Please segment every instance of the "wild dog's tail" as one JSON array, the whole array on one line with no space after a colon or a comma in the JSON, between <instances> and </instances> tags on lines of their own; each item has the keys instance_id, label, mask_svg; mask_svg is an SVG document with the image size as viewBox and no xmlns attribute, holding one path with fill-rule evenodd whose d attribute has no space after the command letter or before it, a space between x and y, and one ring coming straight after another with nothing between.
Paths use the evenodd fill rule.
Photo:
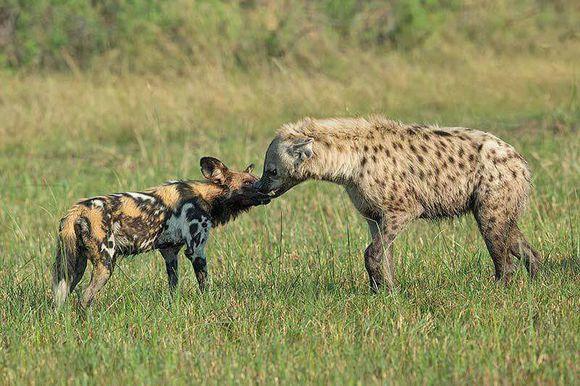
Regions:
<instances>
[{"instance_id":1,"label":"wild dog's tail","mask_svg":"<svg viewBox=\"0 0 580 386\"><path fill-rule=\"evenodd\" d=\"M74 206L61 221L58 235L56 256L53 271L53 290L55 306L59 307L64 303L68 295L80 281L86 267L87 259L83 251L83 239L89 232L89 224L87 219L82 216L82 211Z\"/></svg>"}]
</instances>

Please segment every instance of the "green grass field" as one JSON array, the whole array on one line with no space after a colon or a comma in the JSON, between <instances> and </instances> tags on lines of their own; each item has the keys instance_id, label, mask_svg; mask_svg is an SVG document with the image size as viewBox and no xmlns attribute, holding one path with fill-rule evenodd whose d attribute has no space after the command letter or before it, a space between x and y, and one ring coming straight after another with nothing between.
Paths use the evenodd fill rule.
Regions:
<instances>
[{"instance_id":1,"label":"green grass field","mask_svg":"<svg viewBox=\"0 0 580 386\"><path fill-rule=\"evenodd\" d=\"M321 70L308 70L292 61L276 60L241 71L197 64L177 73L48 72L0 72L0 384L240 383L245 384L319 383L362 384L578 384L580 343L580 267L579 212L580 160L578 73L580 51L577 37L532 51L501 52L451 44L409 53L349 51ZM50 281L58 220L76 199L93 195L146 188L174 178L200 178L199 157L212 154L238 170L253 161L260 168L268 144L280 124L303 117L354 116L381 112L394 119L487 129L515 146L528 160L533 171L533 191L530 207L519 226L544 257L538 279L531 281L522 265L508 288L494 282L492 262L471 216L451 221L414 223L397 239L394 250L397 284L395 293L370 295L362 254L370 239L365 224L339 187L311 181L213 232L207 250L211 282L208 292L200 295L190 262L181 258L179 294L170 303L163 260L157 252L123 259L90 310L77 308L78 289L61 313L52 309ZM87 286L89 269L79 287Z\"/></svg>"}]
</instances>

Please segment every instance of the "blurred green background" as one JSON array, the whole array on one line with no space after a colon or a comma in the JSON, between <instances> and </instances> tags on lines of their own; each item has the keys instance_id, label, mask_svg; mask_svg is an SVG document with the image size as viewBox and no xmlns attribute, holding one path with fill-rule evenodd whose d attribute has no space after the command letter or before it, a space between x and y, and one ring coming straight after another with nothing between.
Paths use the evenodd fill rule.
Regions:
<instances>
[{"instance_id":1,"label":"blurred green background","mask_svg":"<svg viewBox=\"0 0 580 386\"><path fill-rule=\"evenodd\" d=\"M333 72L351 56L363 51L381 55L395 51L412 55L425 50L440 50L442 46L459 46L470 52L483 50L493 54L509 53L543 55L549 52L557 52L579 36L578 2L571 0L490 0L486 1L428 0L363 1L359 0L285 1L259 0L228 1L208 0L193 1L113 0L94 1L72 0L3 0L0 4L0 66L14 71L25 70L89 71L178 73L194 66L217 66L231 70L249 71L262 65L279 62L310 71Z\"/></svg>"}]
</instances>

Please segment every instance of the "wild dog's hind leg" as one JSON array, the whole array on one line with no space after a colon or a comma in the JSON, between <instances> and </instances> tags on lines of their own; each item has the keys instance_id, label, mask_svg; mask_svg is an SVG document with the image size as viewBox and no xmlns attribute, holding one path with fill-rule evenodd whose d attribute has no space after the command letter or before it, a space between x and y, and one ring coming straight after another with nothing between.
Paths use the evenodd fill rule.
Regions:
<instances>
[{"instance_id":1,"label":"wild dog's hind leg","mask_svg":"<svg viewBox=\"0 0 580 386\"><path fill-rule=\"evenodd\" d=\"M511 232L509 236L509 249L512 254L519 259L524 261L524 263L529 274L532 278L536 276L538 270L538 266L541 258L538 252L532 248L516 224L511 228Z\"/></svg>"},{"instance_id":2,"label":"wild dog's hind leg","mask_svg":"<svg viewBox=\"0 0 580 386\"><path fill-rule=\"evenodd\" d=\"M90 283L83 295L82 306L86 307L90 306L95 297L109 279L112 274L115 262L115 250L114 237L110 234L106 240L100 243L93 241L88 245L86 245L89 253L89 258L93 266Z\"/></svg>"},{"instance_id":3,"label":"wild dog's hind leg","mask_svg":"<svg viewBox=\"0 0 580 386\"><path fill-rule=\"evenodd\" d=\"M394 266L392 256L392 245L396 237L406 224L415 217L405 212L392 212L384 215L383 219L379 222L368 220L371 233L373 239L371 243L365 250L365 266L368 272L370 287L373 292L377 292L385 284L390 292L395 286L394 272Z\"/></svg>"},{"instance_id":4,"label":"wild dog's hind leg","mask_svg":"<svg viewBox=\"0 0 580 386\"><path fill-rule=\"evenodd\" d=\"M168 277L168 281L170 293L173 293L178 283L178 254L181 247L167 247L169 248L160 249L160 253L161 253L165 261L166 266L166 270Z\"/></svg>"}]
</instances>

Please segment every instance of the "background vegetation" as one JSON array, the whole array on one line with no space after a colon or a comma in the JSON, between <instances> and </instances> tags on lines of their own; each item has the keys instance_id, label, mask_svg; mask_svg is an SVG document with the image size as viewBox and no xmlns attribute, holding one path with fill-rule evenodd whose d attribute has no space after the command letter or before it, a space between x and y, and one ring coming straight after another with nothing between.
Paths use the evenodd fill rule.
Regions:
<instances>
[{"instance_id":1,"label":"background vegetation","mask_svg":"<svg viewBox=\"0 0 580 386\"><path fill-rule=\"evenodd\" d=\"M121 383L199 382L280 383L284 382L351 383L578 383L580 245L578 237L579 136L578 67L580 60L580 8L574 1L457 1L453 0L365 1L350 0L304 1L98 1L0 0L0 303L0 383ZM492 131L517 147L529 161L535 175L531 207L520 226L545 257L540 277L532 283L521 270L507 289L492 282L492 263L471 217L453 221L413 224L397 241L395 250L398 290L392 295L369 296L362 255L369 238L364 224L338 186L309 182L214 233L208 249L212 289L202 296L198 293L189 262L181 260L180 296L170 304L163 264L157 253L123 260L92 309L84 313L73 304L60 314L51 309L50 274L58 219L77 198L104 193L140 189L174 178L199 178L198 159L205 155L216 155L235 168L259 162L278 125L305 116L352 116L379 112L400 120L472 127Z\"/></svg>"}]
</instances>

